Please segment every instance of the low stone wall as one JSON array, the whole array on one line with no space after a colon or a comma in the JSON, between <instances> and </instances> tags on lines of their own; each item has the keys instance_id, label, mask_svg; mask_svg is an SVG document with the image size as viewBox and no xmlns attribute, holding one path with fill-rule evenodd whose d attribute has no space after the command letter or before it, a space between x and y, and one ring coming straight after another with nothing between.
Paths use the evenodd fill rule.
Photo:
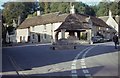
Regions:
<instances>
[{"instance_id":1,"label":"low stone wall","mask_svg":"<svg viewBox=\"0 0 120 78\"><path fill-rule=\"evenodd\" d=\"M71 49L77 49L77 45L85 44L89 44L89 42L88 41L80 40L70 40L64 39L66 40L62 39L64 40L60 40L55 43L54 42L50 48L50 49L54 50L58 50Z\"/></svg>"}]
</instances>

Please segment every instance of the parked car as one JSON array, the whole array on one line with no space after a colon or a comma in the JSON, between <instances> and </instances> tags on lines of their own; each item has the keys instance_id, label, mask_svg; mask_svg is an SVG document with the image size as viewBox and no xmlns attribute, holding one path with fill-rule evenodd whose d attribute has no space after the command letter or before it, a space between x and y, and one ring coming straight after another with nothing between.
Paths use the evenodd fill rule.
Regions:
<instances>
[{"instance_id":1,"label":"parked car","mask_svg":"<svg viewBox=\"0 0 120 78\"><path fill-rule=\"evenodd\" d=\"M110 39L106 38L104 38L104 42L107 42L112 41Z\"/></svg>"},{"instance_id":2,"label":"parked car","mask_svg":"<svg viewBox=\"0 0 120 78\"><path fill-rule=\"evenodd\" d=\"M96 36L92 37L93 44L94 43L101 42L104 42L104 38L103 38L100 36Z\"/></svg>"}]
</instances>

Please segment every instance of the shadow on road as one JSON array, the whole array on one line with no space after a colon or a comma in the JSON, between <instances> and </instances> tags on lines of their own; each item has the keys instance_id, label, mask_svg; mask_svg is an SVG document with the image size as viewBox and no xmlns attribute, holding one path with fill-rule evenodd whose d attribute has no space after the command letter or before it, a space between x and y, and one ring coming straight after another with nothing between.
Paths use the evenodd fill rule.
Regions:
<instances>
[{"instance_id":1,"label":"shadow on road","mask_svg":"<svg viewBox=\"0 0 120 78\"><path fill-rule=\"evenodd\" d=\"M66 62L73 61L73 60L78 53L87 47L89 46L79 46L78 45L79 49L73 50L55 50L57 51L51 50L49 49L50 45L41 45L39 46L34 46L13 48L9 48L3 49L3 56L2 58L3 62L2 64L3 68L3 72L15 71L14 67L12 65L9 60L9 58L5 55L8 55L14 58L15 61L18 65L19 66L24 70L25 69L32 69L32 68L45 66L61 63ZM114 49L114 46L112 45L100 45L98 46L97 46L89 52L89 54L85 57L90 57L103 54L109 53L113 53L117 51L120 51L120 45L118 49ZM48 75L52 75L52 74L54 75L58 73L61 74L63 73L66 74L71 71L66 71L64 72L48 73L47 74ZM95 73L101 69L103 67L98 67L96 68L98 69L93 72ZM45 75L46 74L41 74L41 75ZM81 55L80 58L78 59L81 59ZM92 46L94 46L93 44Z\"/></svg>"}]
</instances>

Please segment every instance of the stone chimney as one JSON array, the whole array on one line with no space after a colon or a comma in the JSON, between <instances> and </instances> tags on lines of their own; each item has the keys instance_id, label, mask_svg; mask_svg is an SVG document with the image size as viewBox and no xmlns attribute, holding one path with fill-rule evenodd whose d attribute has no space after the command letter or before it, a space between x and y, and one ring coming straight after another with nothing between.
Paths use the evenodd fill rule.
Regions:
<instances>
[{"instance_id":1,"label":"stone chimney","mask_svg":"<svg viewBox=\"0 0 120 78\"><path fill-rule=\"evenodd\" d=\"M39 0L36 1L37 9L37 13L36 11L38 17L39 16L41 15L40 9Z\"/></svg>"},{"instance_id":2,"label":"stone chimney","mask_svg":"<svg viewBox=\"0 0 120 78\"><path fill-rule=\"evenodd\" d=\"M40 16L41 14L40 10L37 11L37 16Z\"/></svg>"},{"instance_id":3,"label":"stone chimney","mask_svg":"<svg viewBox=\"0 0 120 78\"><path fill-rule=\"evenodd\" d=\"M18 27L20 25L21 21L21 15L19 15L18 18Z\"/></svg>"},{"instance_id":4,"label":"stone chimney","mask_svg":"<svg viewBox=\"0 0 120 78\"><path fill-rule=\"evenodd\" d=\"M109 17L112 17L112 13L110 9L109 12Z\"/></svg>"},{"instance_id":5,"label":"stone chimney","mask_svg":"<svg viewBox=\"0 0 120 78\"><path fill-rule=\"evenodd\" d=\"M14 19L13 20L13 27L15 27L16 29L17 25Z\"/></svg>"},{"instance_id":6,"label":"stone chimney","mask_svg":"<svg viewBox=\"0 0 120 78\"><path fill-rule=\"evenodd\" d=\"M73 6L71 2L70 5L70 14L75 14L75 10L74 5Z\"/></svg>"}]
</instances>

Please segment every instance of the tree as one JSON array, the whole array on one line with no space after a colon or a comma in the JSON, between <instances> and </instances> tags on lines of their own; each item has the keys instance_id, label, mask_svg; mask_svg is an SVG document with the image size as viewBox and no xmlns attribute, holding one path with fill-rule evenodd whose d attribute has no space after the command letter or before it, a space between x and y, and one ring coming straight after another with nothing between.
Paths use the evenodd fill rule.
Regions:
<instances>
[{"instance_id":1,"label":"tree","mask_svg":"<svg viewBox=\"0 0 120 78\"><path fill-rule=\"evenodd\" d=\"M68 13L69 9L69 5L70 7L69 3L65 2L61 2L58 7L58 10L62 13Z\"/></svg>"},{"instance_id":2,"label":"tree","mask_svg":"<svg viewBox=\"0 0 120 78\"><path fill-rule=\"evenodd\" d=\"M118 15L118 10L119 12L118 7L119 9L118 5L119 6L117 2L108 2L110 3L106 2L100 2L97 7L98 8L97 13L96 11L97 16L108 16L109 12L109 10L111 10L113 15L116 16L114 15Z\"/></svg>"},{"instance_id":3,"label":"tree","mask_svg":"<svg viewBox=\"0 0 120 78\"><path fill-rule=\"evenodd\" d=\"M35 5L34 7L35 3L31 2L8 2L4 4L3 7L4 7L3 11L3 15L5 19L5 21L8 25L12 25L12 20L14 19L17 23L18 19L18 16L21 16L22 20L23 21L27 16L29 14L33 13L35 10Z\"/></svg>"},{"instance_id":4,"label":"tree","mask_svg":"<svg viewBox=\"0 0 120 78\"><path fill-rule=\"evenodd\" d=\"M89 15L95 16L95 12L93 8L81 2L80 3L76 2L72 4L76 5L75 6L76 12Z\"/></svg>"},{"instance_id":5,"label":"tree","mask_svg":"<svg viewBox=\"0 0 120 78\"><path fill-rule=\"evenodd\" d=\"M100 2L97 7L98 7L97 16L107 16L109 11L109 6L108 2Z\"/></svg>"},{"instance_id":6,"label":"tree","mask_svg":"<svg viewBox=\"0 0 120 78\"><path fill-rule=\"evenodd\" d=\"M44 11L45 13L46 14L50 12L50 3L46 2L43 4L45 4L44 8L45 7Z\"/></svg>"},{"instance_id":7,"label":"tree","mask_svg":"<svg viewBox=\"0 0 120 78\"><path fill-rule=\"evenodd\" d=\"M118 3L116 2L112 2L108 4L110 5L109 8L112 12L113 15L118 15Z\"/></svg>"},{"instance_id":8,"label":"tree","mask_svg":"<svg viewBox=\"0 0 120 78\"><path fill-rule=\"evenodd\" d=\"M58 11L59 3L60 2L52 2L50 6L50 12L58 12L59 10Z\"/></svg>"},{"instance_id":9,"label":"tree","mask_svg":"<svg viewBox=\"0 0 120 78\"><path fill-rule=\"evenodd\" d=\"M68 13L70 12L70 2L48 2L50 3L46 2L40 2L40 10L44 13L55 12ZM79 13L91 15L95 15L94 9L85 4L81 2L73 2L74 5L77 13Z\"/></svg>"}]
</instances>

